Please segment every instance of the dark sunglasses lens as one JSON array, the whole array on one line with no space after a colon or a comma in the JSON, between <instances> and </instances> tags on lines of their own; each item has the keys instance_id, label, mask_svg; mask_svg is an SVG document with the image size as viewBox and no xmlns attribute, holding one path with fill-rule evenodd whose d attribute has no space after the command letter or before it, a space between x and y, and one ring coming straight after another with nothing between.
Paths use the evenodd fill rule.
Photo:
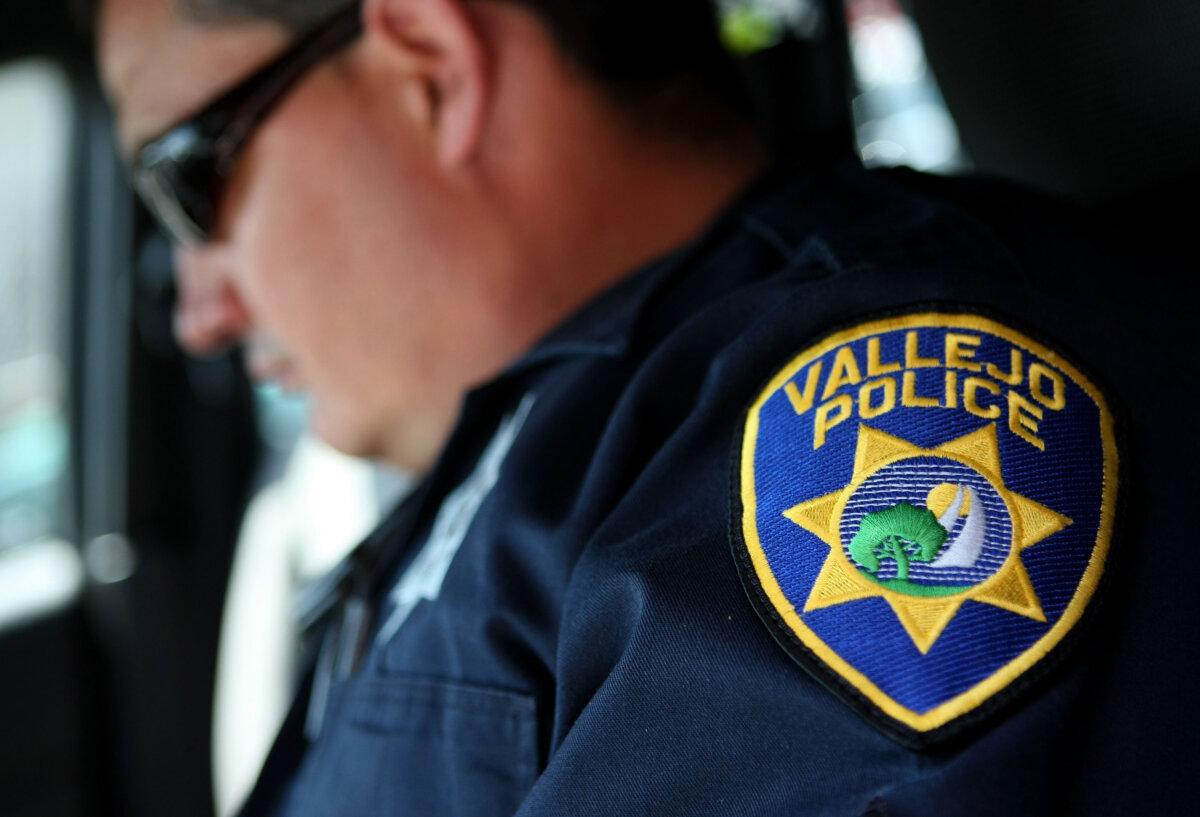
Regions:
<instances>
[{"instance_id":1,"label":"dark sunglasses lens","mask_svg":"<svg viewBox=\"0 0 1200 817\"><path fill-rule=\"evenodd\" d=\"M150 150L134 173L134 186L147 207L175 242L192 245L208 241L215 218L215 198L219 188L219 179L209 159L209 151L192 151L177 143L171 147L175 149Z\"/></svg>"}]
</instances>

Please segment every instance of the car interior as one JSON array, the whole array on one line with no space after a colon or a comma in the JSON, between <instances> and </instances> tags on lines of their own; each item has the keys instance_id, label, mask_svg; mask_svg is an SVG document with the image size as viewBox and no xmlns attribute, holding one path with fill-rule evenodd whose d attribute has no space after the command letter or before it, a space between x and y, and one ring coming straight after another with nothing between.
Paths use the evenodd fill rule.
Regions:
<instances>
[{"instance_id":1,"label":"car interior","mask_svg":"<svg viewBox=\"0 0 1200 817\"><path fill-rule=\"evenodd\" d=\"M91 38L60 1L6 0L0 15L0 725L0 816L55 817L105 815L199 817L232 813L252 782L288 701L302 648L291 613L298 593L337 562L408 484L405 476L339 456L305 435L303 401L250 383L236 350L207 360L186 357L172 336L173 273L170 247L131 194L111 134L111 117L94 70ZM846 49L853 93L791 95L772 65L761 71L775 98L793 99L871 166L906 165L935 174L984 173L1039 188L1082 205L1138 249L1146 267L1105 285L1127 288L1132 308L1154 308L1185 327L1198 254L1189 236L1200 174L1200 4L1175 1L1139 5L1110 0L932 2L922 0L846 0Z\"/></svg>"}]
</instances>

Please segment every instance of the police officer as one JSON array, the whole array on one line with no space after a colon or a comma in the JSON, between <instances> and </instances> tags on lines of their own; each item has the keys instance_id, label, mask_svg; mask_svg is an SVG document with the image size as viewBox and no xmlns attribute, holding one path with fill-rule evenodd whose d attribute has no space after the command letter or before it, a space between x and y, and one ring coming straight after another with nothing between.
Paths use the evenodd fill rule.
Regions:
<instances>
[{"instance_id":1,"label":"police officer","mask_svg":"<svg viewBox=\"0 0 1200 817\"><path fill-rule=\"evenodd\" d=\"M137 187L179 244L179 338L198 353L241 341L257 374L312 393L316 431L346 452L386 458L426 477L334 578L335 591L311 607L325 641L245 813L291 815L675 815L1168 813L1186 804L1194 752L1197 595L1189 589L1188 487L1194 484L1196 367L1177 327L1127 312L1097 281L1113 264L1097 237L1054 204L996 185L869 172L825 152L803 169L784 169L729 55L812 33L804 3L723 4L724 48L712 10L697 3L459 0L372 0L328 19L336 3L102 1L101 57Z\"/></svg>"}]
</instances>

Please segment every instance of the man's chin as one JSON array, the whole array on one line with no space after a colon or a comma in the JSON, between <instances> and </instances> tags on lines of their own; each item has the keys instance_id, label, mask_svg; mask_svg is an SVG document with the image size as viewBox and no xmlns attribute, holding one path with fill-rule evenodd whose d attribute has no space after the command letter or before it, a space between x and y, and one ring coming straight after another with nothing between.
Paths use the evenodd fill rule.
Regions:
<instances>
[{"instance_id":1,"label":"man's chin","mask_svg":"<svg viewBox=\"0 0 1200 817\"><path fill-rule=\"evenodd\" d=\"M423 474L432 467L448 438L457 413L446 412L439 419L420 425L421 420L429 420L429 415L414 415L395 416L390 419L367 418L360 414L338 412L339 406L330 404L313 395L311 399L310 428L314 435L333 448L348 455L380 461L409 474Z\"/></svg>"},{"instance_id":2,"label":"man's chin","mask_svg":"<svg viewBox=\"0 0 1200 817\"><path fill-rule=\"evenodd\" d=\"M331 411L318 400L314 398L311 410L310 425L312 433L323 442L339 452L350 456L367 459L386 459L386 448L379 434L368 431L361 422L356 423L351 419Z\"/></svg>"}]
</instances>

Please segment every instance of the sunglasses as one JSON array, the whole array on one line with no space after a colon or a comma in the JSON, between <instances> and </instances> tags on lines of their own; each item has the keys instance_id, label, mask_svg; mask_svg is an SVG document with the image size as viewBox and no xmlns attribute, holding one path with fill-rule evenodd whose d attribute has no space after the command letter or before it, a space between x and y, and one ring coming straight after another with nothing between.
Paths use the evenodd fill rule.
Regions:
<instances>
[{"instance_id":1,"label":"sunglasses","mask_svg":"<svg viewBox=\"0 0 1200 817\"><path fill-rule=\"evenodd\" d=\"M253 73L199 112L173 126L138 149L132 163L132 183L144 204L174 242L194 246L209 242L216 219L221 193L235 166L238 155L258 127L308 71L355 40L362 33L359 3L353 3L313 30L274 61Z\"/></svg>"}]
</instances>

